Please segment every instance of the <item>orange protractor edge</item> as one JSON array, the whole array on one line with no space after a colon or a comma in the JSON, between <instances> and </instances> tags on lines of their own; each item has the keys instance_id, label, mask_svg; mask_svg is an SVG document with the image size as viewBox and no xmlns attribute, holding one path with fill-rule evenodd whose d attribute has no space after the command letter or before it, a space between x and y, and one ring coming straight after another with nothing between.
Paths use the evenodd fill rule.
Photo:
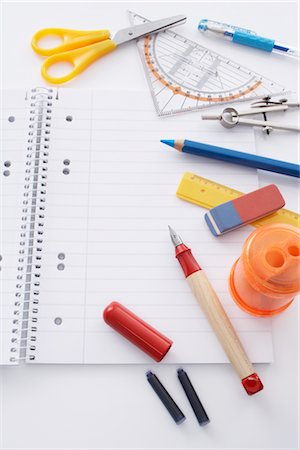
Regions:
<instances>
[{"instance_id":1,"label":"orange protractor edge","mask_svg":"<svg viewBox=\"0 0 300 450\"><path fill-rule=\"evenodd\" d=\"M161 77L154 67L150 60L149 53L149 43L151 39L151 35L144 38L144 52L147 66L152 73L161 83L167 87L176 95L180 95L196 100L211 102L220 102L231 101L232 99L236 99L241 97L249 93L254 90L261 85L261 81L257 81L252 87L240 93L226 97L221 98L211 98L201 97L186 93L182 91L181 87L177 86L175 87L171 85L165 80Z\"/></svg>"}]
</instances>

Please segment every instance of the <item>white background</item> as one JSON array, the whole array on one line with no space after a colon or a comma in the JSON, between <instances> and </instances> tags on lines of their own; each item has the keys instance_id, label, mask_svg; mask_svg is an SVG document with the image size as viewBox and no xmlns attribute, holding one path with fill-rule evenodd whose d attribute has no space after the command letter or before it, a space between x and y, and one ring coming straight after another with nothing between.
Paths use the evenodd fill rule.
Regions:
<instances>
[{"instance_id":1,"label":"white background","mask_svg":"<svg viewBox=\"0 0 300 450\"><path fill-rule=\"evenodd\" d=\"M203 365L185 366L211 418L211 423L205 428L199 427L176 377L176 367L150 364L146 366L26 366L1 368L1 449L42 449L151 449L222 449L298 449L298 306L296 301L288 310L273 320L275 362L270 365L260 365L257 369L265 385L265 390L254 397L247 397L230 365ZM200 18L209 18L254 29L261 34L292 45L297 45L298 3L253 2L137 3L25 3L3 3L2 46L2 87L25 87L44 84L39 74L40 58L33 53L30 47L32 33L43 27L61 27L79 29L92 29L107 28L113 31L128 26L126 9L131 9L152 20L181 13L187 14L188 22L177 31L235 60L296 91L299 72L297 61L220 41L206 38L196 30ZM75 88L112 88L145 89L146 83L142 67L134 44L127 44L96 63L68 86ZM297 162L297 137L293 133L275 132L268 137L257 131L258 152L266 155ZM147 384L144 373L149 369L154 369L186 414L187 420L182 426L176 426ZM298 208L298 189L295 180L270 174L260 174L260 183L276 182L286 198L288 208ZM292 113L276 119L296 121L297 117ZM195 342L199 347L205 343Z\"/></svg>"}]
</instances>

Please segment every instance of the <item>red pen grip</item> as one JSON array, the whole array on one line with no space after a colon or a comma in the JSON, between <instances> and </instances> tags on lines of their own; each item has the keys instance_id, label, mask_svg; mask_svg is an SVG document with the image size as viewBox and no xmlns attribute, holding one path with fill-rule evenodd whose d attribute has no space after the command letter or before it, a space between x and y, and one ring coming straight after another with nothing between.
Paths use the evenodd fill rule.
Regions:
<instances>
[{"instance_id":1,"label":"red pen grip","mask_svg":"<svg viewBox=\"0 0 300 450\"><path fill-rule=\"evenodd\" d=\"M192 253L190 248L188 248L185 244L181 244L176 247L175 251L175 255L179 262L182 268L186 278L191 275L191 274L200 270L202 269L194 257Z\"/></svg>"}]
</instances>

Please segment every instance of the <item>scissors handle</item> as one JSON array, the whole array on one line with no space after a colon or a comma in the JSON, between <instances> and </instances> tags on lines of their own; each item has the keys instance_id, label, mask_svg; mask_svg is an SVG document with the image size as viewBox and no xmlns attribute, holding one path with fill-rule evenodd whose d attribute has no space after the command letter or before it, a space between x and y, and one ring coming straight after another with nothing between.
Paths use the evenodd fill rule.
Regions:
<instances>
[{"instance_id":1,"label":"scissors handle","mask_svg":"<svg viewBox=\"0 0 300 450\"><path fill-rule=\"evenodd\" d=\"M44 79L50 83L55 84L62 84L72 79L87 68L92 63L99 58L114 50L118 46L112 39L108 39L82 48L77 48L73 50L55 54L46 59L42 65L41 72ZM67 75L60 77L54 77L49 74L49 68L55 64L65 62L72 64L73 68Z\"/></svg>"},{"instance_id":2,"label":"scissors handle","mask_svg":"<svg viewBox=\"0 0 300 450\"><path fill-rule=\"evenodd\" d=\"M110 34L108 30L88 31L84 31L60 28L46 28L40 30L34 34L31 43L33 50L38 54L44 56L51 56L58 53L62 53L68 51L78 48L90 45L110 38ZM44 48L39 46L39 41L43 38L50 37L53 36L61 38L62 43L56 47L48 48Z\"/></svg>"}]
</instances>

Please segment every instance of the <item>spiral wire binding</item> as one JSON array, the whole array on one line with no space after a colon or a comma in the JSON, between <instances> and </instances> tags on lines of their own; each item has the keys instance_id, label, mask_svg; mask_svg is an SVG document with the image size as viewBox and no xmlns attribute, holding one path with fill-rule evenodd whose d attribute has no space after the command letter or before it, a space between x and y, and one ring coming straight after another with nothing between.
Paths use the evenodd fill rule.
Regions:
<instances>
[{"instance_id":1,"label":"spiral wire binding","mask_svg":"<svg viewBox=\"0 0 300 450\"><path fill-rule=\"evenodd\" d=\"M47 177L47 172L49 148L51 120L53 101L53 89L38 87L26 94L26 100L30 100L30 107L29 130L28 134L22 214L21 222L20 245L18 260L15 308L11 341L12 345L10 361L17 363L35 359L37 325L38 317L39 292L41 268L41 255L43 242Z\"/></svg>"}]
</instances>

